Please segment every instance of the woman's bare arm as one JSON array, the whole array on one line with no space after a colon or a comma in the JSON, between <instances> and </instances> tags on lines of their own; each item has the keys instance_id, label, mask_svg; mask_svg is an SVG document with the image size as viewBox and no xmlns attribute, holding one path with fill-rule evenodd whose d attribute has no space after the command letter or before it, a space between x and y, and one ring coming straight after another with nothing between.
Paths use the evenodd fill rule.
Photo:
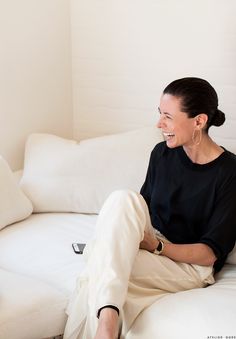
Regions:
<instances>
[{"instance_id":1,"label":"woman's bare arm","mask_svg":"<svg viewBox=\"0 0 236 339\"><path fill-rule=\"evenodd\" d=\"M192 264L207 266L213 265L216 259L217 259L212 249L207 245L202 243L186 244L182 244L164 243L164 250L161 254L175 261ZM158 246L159 240L155 238L151 235L145 232L144 238L140 244L140 248L153 252Z\"/></svg>"}]
</instances>

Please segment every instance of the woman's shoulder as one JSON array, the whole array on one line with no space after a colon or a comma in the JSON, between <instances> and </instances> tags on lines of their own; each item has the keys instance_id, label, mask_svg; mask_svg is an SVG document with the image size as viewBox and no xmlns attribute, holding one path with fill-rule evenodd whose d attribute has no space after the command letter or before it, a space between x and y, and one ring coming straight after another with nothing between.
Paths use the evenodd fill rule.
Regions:
<instances>
[{"instance_id":1,"label":"woman's shoulder","mask_svg":"<svg viewBox=\"0 0 236 339\"><path fill-rule=\"evenodd\" d=\"M236 154L235 154L232 152L224 148L224 154L223 152L224 158L224 163L232 168L232 166L235 170L236 166Z\"/></svg>"},{"instance_id":2,"label":"woman's shoulder","mask_svg":"<svg viewBox=\"0 0 236 339\"><path fill-rule=\"evenodd\" d=\"M151 158L160 158L167 150L166 142L164 141L157 143L156 145L153 149L151 153Z\"/></svg>"},{"instance_id":3,"label":"woman's shoulder","mask_svg":"<svg viewBox=\"0 0 236 339\"><path fill-rule=\"evenodd\" d=\"M154 153L157 152L163 151L166 147L166 142L164 141L157 143L154 147L152 152Z\"/></svg>"},{"instance_id":4,"label":"woman's shoulder","mask_svg":"<svg viewBox=\"0 0 236 339\"><path fill-rule=\"evenodd\" d=\"M228 177L229 180L229 178L235 182L236 182L236 155L230 151L226 149L224 149L224 151L222 154L222 158L220 163L219 164L220 172L225 179Z\"/></svg>"},{"instance_id":5,"label":"woman's shoulder","mask_svg":"<svg viewBox=\"0 0 236 339\"><path fill-rule=\"evenodd\" d=\"M157 157L159 158L166 155L166 156L171 155L172 157L174 153L178 154L181 148L181 147L170 148L166 145L166 141L162 141L156 145L152 151L152 155L153 157Z\"/></svg>"}]
</instances>

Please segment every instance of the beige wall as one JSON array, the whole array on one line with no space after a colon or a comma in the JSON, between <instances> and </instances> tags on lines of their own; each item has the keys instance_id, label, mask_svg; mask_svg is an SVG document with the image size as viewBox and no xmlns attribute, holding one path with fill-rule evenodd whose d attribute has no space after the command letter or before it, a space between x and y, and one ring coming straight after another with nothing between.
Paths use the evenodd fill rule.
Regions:
<instances>
[{"instance_id":1,"label":"beige wall","mask_svg":"<svg viewBox=\"0 0 236 339\"><path fill-rule=\"evenodd\" d=\"M157 109L161 92L166 84L177 78L187 76L198 76L208 79L216 89L220 98L220 108L227 113L227 123L221 128L213 130L219 141L224 137L225 146L234 144L236 150L236 22L236 0L146 0L121 0L117 1L109 0L71 0L72 36L72 48L74 123L74 134L76 138L82 138L154 124L158 118Z\"/></svg>"},{"instance_id":2,"label":"beige wall","mask_svg":"<svg viewBox=\"0 0 236 339\"><path fill-rule=\"evenodd\" d=\"M30 132L46 132L78 139L117 132L154 124L157 119L157 107L162 89L169 82L178 77L194 75L208 79L218 91L220 99L220 108L227 113L227 122L223 127L212 131L217 141L236 150L236 94L236 20L236 0L208 0L118 0L0 0L0 152L9 162L13 170L22 167L24 143Z\"/></svg>"},{"instance_id":3,"label":"beige wall","mask_svg":"<svg viewBox=\"0 0 236 339\"><path fill-rule=\"evenodd\" d=\"M71 45L69 0L0 0L0 154L6 158L13 169L21 168L23 161L23 149L27 135L32 132L48 132L72 138L72 122L73 124L71 89Z\"/></svg>"}]
</instances>

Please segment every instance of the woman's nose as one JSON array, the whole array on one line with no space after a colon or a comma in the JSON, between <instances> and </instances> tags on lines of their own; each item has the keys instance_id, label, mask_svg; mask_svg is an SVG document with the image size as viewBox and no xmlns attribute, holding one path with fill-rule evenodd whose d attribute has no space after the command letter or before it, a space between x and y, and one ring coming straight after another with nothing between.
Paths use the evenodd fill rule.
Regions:
<instances>
[{"instance_id":1,"label":"woman's nose","mask_svg":"<svg viewBox=\"0 0 236 339\"><path fill-rule=\"evenodd\" d=\"M156 127L158 128L162 128L163 124L163 119L160 115L160 117L157 122Z\"/></svg>"}]
</instances>

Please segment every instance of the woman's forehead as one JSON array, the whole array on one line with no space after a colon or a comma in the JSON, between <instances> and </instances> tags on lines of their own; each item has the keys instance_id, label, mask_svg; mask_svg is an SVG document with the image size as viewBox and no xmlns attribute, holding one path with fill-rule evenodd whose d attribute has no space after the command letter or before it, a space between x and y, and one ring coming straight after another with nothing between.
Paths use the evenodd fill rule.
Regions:
<instances>
[{"instance_id":1,"label":"woman's forehead","mask_svg":"<svg viewBox=\"0 0 236 339\"><path fill-rule=\"evenodd\" d=\"M181 109L181 98L174 96L170 94L163 94L160 99L160 103L159 108L161 112L164 110L170 111L180 111Z\"/></svg>"}]
</instances>

